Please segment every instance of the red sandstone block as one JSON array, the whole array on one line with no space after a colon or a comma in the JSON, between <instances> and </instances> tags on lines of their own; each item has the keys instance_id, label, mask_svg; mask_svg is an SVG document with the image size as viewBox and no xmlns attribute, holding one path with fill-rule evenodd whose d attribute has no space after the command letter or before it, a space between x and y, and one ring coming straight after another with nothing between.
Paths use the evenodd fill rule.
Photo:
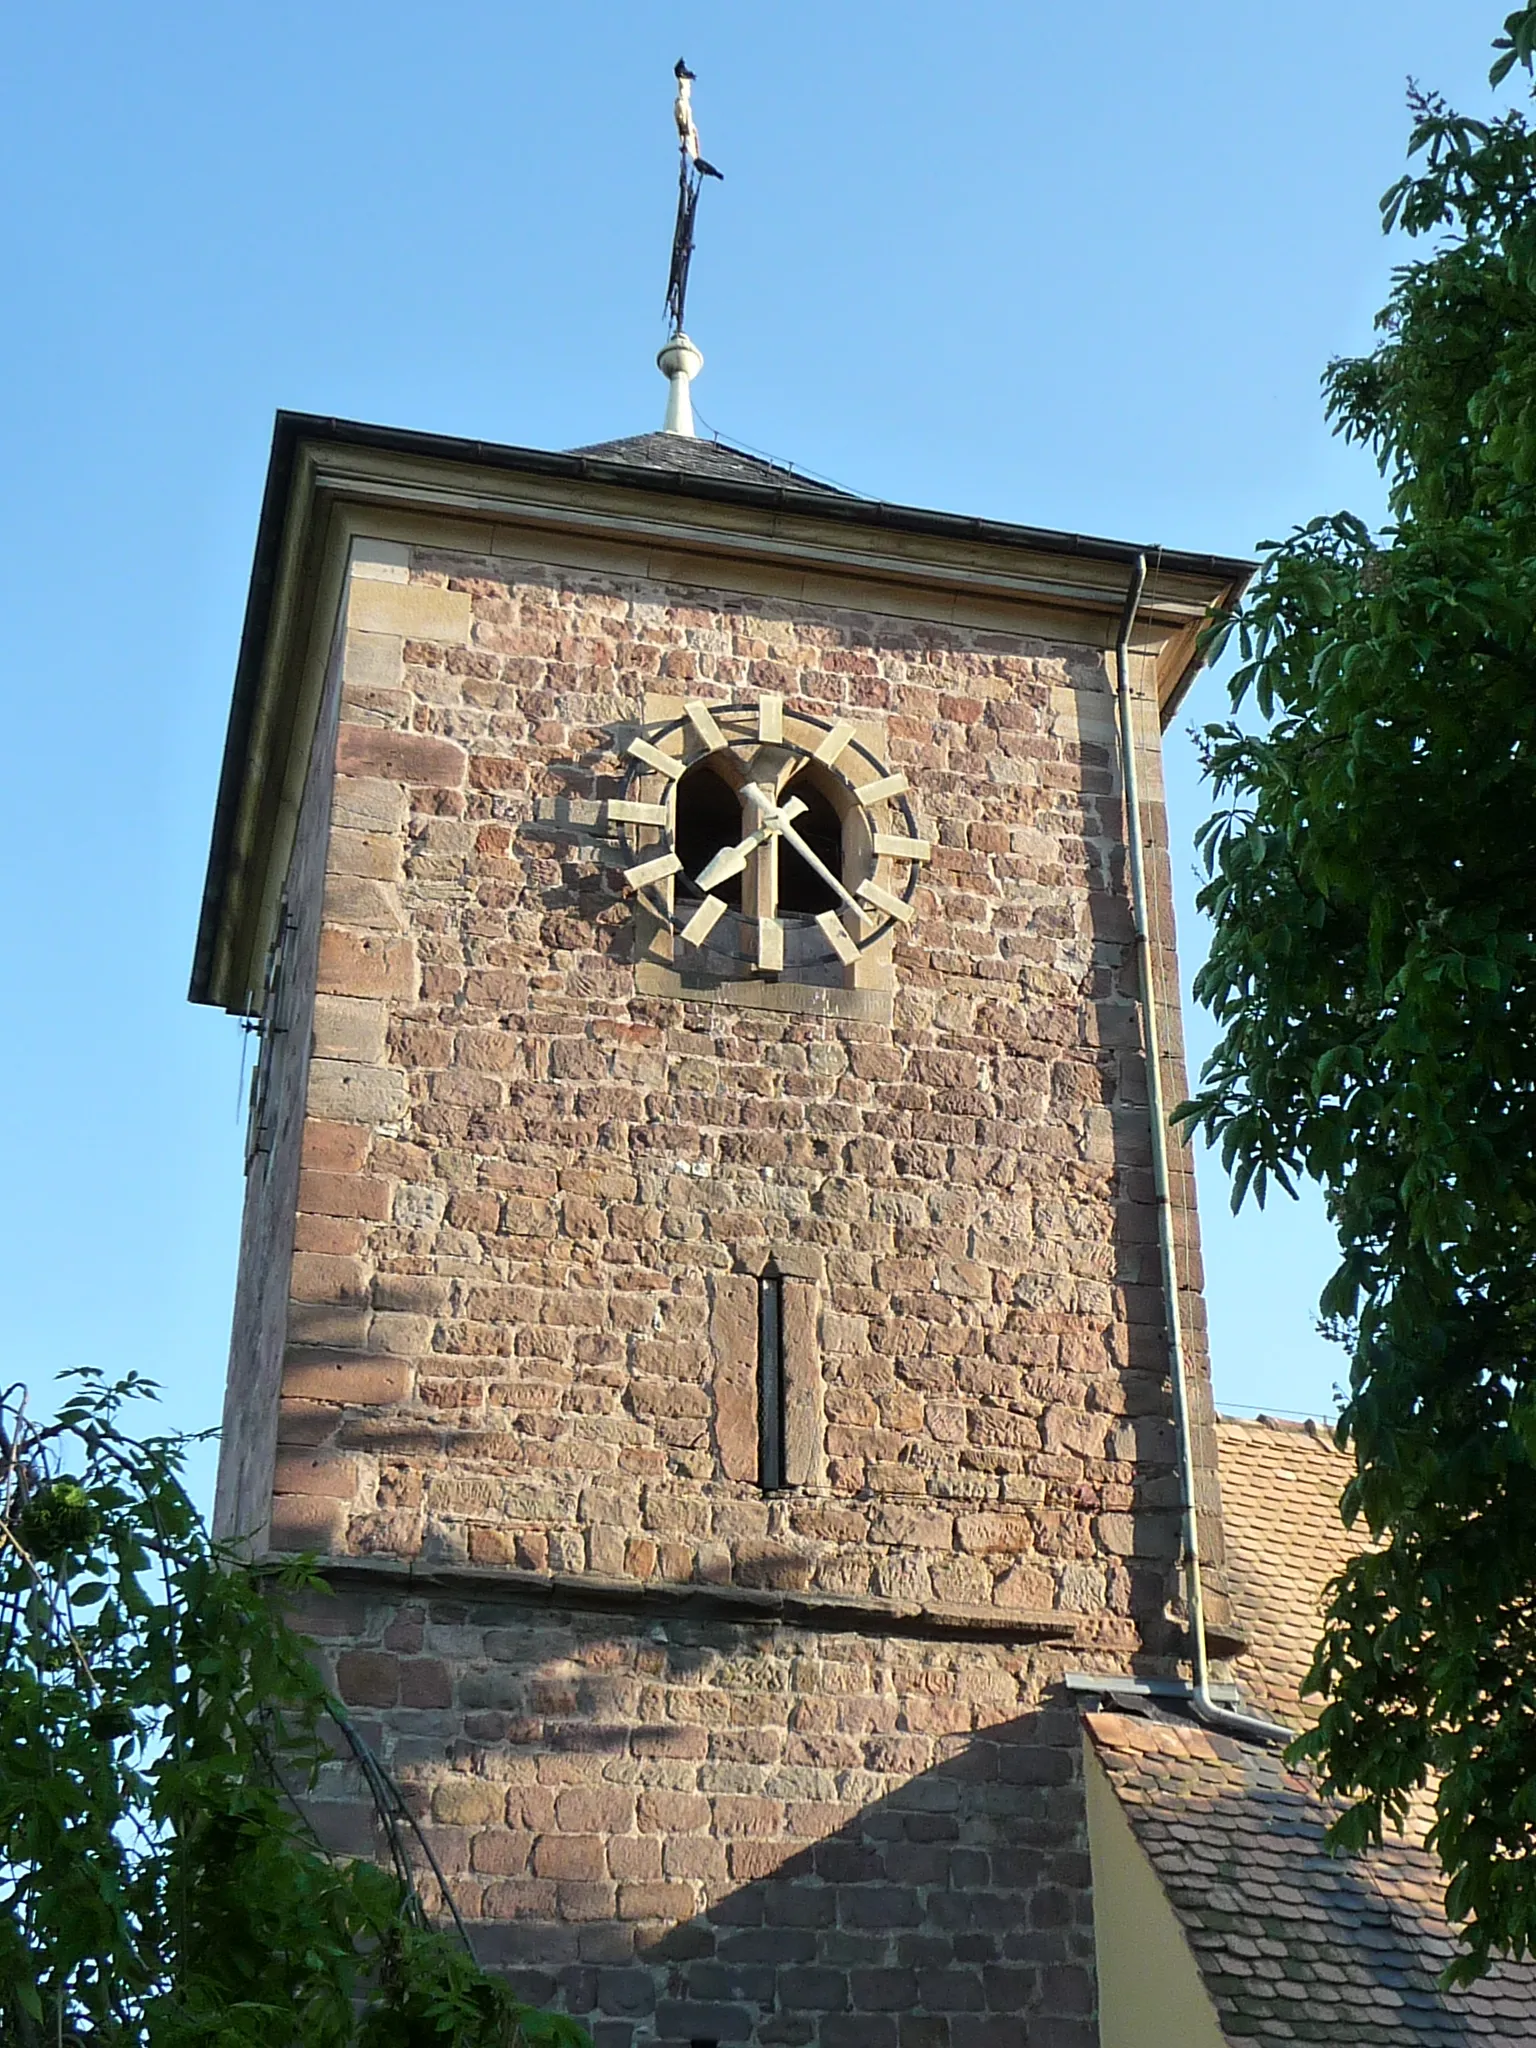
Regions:
<instances>
[{"instance_id":1,"label":"red sandstone block","mask_svg":"<svg viewBox=\"0 0 1536 2048\"><path fill-rule=\"evenodd\" d=\"M458 787L464 783L468 759L463 749L449 741L425 734L395 731L343 721L338 732L337 769L341 776L383 779L412 784Z\"/></svg>"},{"instance_id":2,"label":"red sandstone block","mask_svg":"<svg viewBox=\"0 0 1536 2048\"><path fill-rule=\"evenodd\" d=\"M780 1836L785 1824L785 1809L781 1801L737 1795L720 1795L714 1799L714 1827L719 1834L727 1836Z\"/></svg>"},{"instance_id":3,"label":"red sandstone block","mask_svg":"<svg viewBox=\"0 0 1536 2048\"><path fill-rule=\"evenodd\" d=\"M599 1921L611 1918L615 1910L616 1886L610 1882L560 1881L556 1886L558 1915L562 1919L575 1922Z\"/></svg>"},{"instance_id":4,"label":"red sandstone block","mask_svg":"<svg viewBox=\"0 0 1536 2048\"><path fill-rule=\"evenodd\" d=\"M458 1190L450 1196L447 1208L447 1220L452 1228L471 1232L496 1231L501 1221L502 1197L494 1191Z\"/></svg>"},{"instance_id":5,"label":"red sandstone block","mask_svg":"<svg viewBox=\"0 0 1536 2048\"><path fill-rule=\"evenodd\" d=\"M394 1313L439 1315L448 1308L451 1290L450 1281L434 1274L384 1273L375 1276L372 1283L371 1298L376 1309Z\"/></svg>"},{"instance_id":6,"label":"red sandstone block","mask_svg":"<svg viewBox=\"0 0 1536 2048\"><path fill-rule=\"evenodd\" d=\"M281 1551L331 1553L339 1550L345 1511L340 1503L321 1496L296 1494L279 1496L272 1503L269 1538L272 1549Z\"/></svg>"},{"instance_id":7,"label":"red sandstone block","mask_svg":"<svg viewBox=\"0 0 1536 2048\"><path fill-rule=\"evenodd\" d=\"M554 1881L524 1879L492 1883L486 1886L484 1896L485 1918L496 1921L531 1919L548 1922L556 1917L558 1889Z\"/></svg>"},{"instance_id":8,"label":"red sandstone block","mask_svg":"<svg viewBox=\"0 0 1536 2048\"><path fill-rule=\"evenodd\" d=\"M711 1884L724 1884L728 1875L726 1846L707 1835L690 1835L670 1838L663 1843L663 1867L666 1878L673 1880L693 1880Z\"/></svg>"},{"instance_id":9,"label":"red sandstone block","mask_svg":"<svg viewBox=\"0 0 1536 2048\"><path fill-rule=\"evenodd\" d=\"M423 1835L438 1863L445 1873L458 1876L468 1873L470 1836L467 1830L455 1827L438 1827L430 1824L423 1826ZM462 1900L466 1893L456 1884L452 1888L456 1899Z\"/></svg>"},{"instance_id":10,"label":"red sandstone block","mask_svg":"<svg viewBox=\"0 0 1536 2048\"><path fill-rule=\"evenodd\" d=\"M772 1875L790 1855L797 1852L799 1844L781 1838L771 1841L746 1840L732 1841L726 1846L730 1876L739 1882L753 1882Z\"/></svg>"},{"instance_id":11,"label":"red sandstone block","mask_svg":"<svg viewBox=\"0 0 1536 2048\"><path fill-rule=\"evenodd\" d=\"M355 1459L322 1455L285 1454L277 1458L274 1476L274 1492L285 1495L306 1494L333 1500L351 1501L358 1490L358 1468Z\"/></svg>"},{"instance_id":12,"label":"red sandstone block","mask_svg":"<svg viewBox=\"0 0 1536 2048\"><path fill-rule=\"evenodd\" d=\"M394 833L373 833L337 826L332 831L327 852L327 872L385 881L398 880L400 873L400 841Z\"/></svg>"},{"instance_id":13,"label":"red sandstone block","mask_svg":"<svg viewBox=\"0 0 1536 2048\"><path fill-rule=\"evenodd\" d=\"M468 1531L470 1556L473 1563L488 1565L515 1565L518 1561L518 1537L513 1533L476 1524Z\"/></svg>"},{"instance_id":14,"label":"red sandstone block","mask_svg":"<svg viewBox=\"0 0 1536 2048\"><path fill-rule=\"evenodd\" d=\"M300 1213L295 1226L294 1251L351 1259L355 1259L365 1248L366 1234L363 1224L356 1219L322 1215L308 1215Z\"/></svg>"},{"instance_id":15,"label":"red sandstone block","mask_svg":"<svg viewBox=\"0 0 1536 2048\"><path fill-rule=\"evenodd\" d=\"M607 1875L603 1838L597 1835L555 1835L543 1837L534 1843L533 1868L537 1876L562 1880L590 1881L603 1879Z\"/></svg>"},{"instance_id":16,"label":"red sandstone block","mask_svg":"<svg viewBox=\"0 0 1536 2048\"><path fill-rule=\"evenodd\" d=\"M677 1758L702 1759L707 1753L707 1740L701 1731L672 1729L653 1731L637 1730L631 1740L635 1756L666 1754ZM659 1546L660 1575L664 1580L686 1583L692 1576L695 1559L692 1547L681 1543L666 1542Z\"/></svg>"},{"instance_id":17,"label":"red sandstone block","mask_svg":"<svg viewBox=\"0 0 1536 2048\"><path fill-rule=\"evenodd\" d=\"M366 1159L372 1133L354 1124L331 1122L310 1118L305 1121L302 1144L302 1164L305 1169L328 1175L350 1175L360 1171Z\"/></svg>"},{"instance_id":18,"label":"red sandstone block","mask_svg":"<svg viewBox=\"0 0 1536 2048\"><path fill-rule=\"evenodd\" d=\"M289 1340L307 1352L360 1352L369 1342L369 1311L359 1303L355 1307L323 1300L292 1300L289 1304Z\"/></svg>"},{"instance_id":19,"label":"red sandstone block","mask_svg":"<svg viewBox=\"0 0 1536 2048\"><path fill-rule=\"evenodd\" d=\"M398 1028L396 1057L401 1065L413 1069L440 1070L449 1066L453 1055L453 1034L450 1030L412 1022Z\"/></svg>"},{"instance_id":20,"label":"red sandstone block","mask_svg":"<svg viewBox=\"0 0 1536 2048\"><path fill-rule=\"evenodd\" d=\"M471 1842L471 1864L475 1870L492 1876L507 1877L521 1877L528 1873L533 1840L527 1833L504 1827L491 1827L474 1835Z\"/></svg>"},{"instance_id":21,"label":"red sandstone block","mask_svg":"<svg viewBox=\"0 0 1536 2048\"><path fill-rule=\"evenodd\" d=\"M340 1418L337 1410L329 1405L284 1399L279 1404L277 1443L284 1448L312 1449L333 1436Z\"/></svg>"},{"instance_id":22,"label":"red sandstone block","mask_svg":"<svg viewBox=\"0 0 1536 2048\"><path fill-rule=\"evenodd\" d=\"M564 1789L557 1797L556 1811L559 1828L573 1835L611 1833L624 1835L634 1826L636 1805L634 1792L620 1787L596 1786Z\"/></svg>"},{"instance_id":23,"label":"red sandstone block","mask_svg":"<svg viewBox=\"0 0 1536 2048\"><path fill-rule=\"evenodd\" d=\"M312 1170L301 1172L298 1204L300 1211L315 1216L388 1221L393 1185L387 1180L350 1171L334 1172ZM366 1145L367 1132L352 1126L323 1126L328 1130L341 1130L353 1133Z\"/></svg>"},{"instance_id":24,"label":"red sandstone block","mask_svg":"<svg viewBox=\"0 0 1536 2048\"><path fill-rule=\"evenodd\" d=\"M521 1007L527 1000L529 983L527 974L498 969L475 968L465 977L464 988L465 1000L469 1006L504 1012Z\"/></svg>"},{"instance_id":25,"label":"red sandstone block","mask_svg":"<svg viewBox=\"0 0 1536 2048\"><path fill-rule=\"evenodd\" d=\"M309 1252L296 1252L292 1261L290 1289L291 1298L297 1301L351 1303L366 1302L369 1297L370 1272L363 1260Z\"/></svg>"},{"instance_id":26,"label":"red sandstone block","mask_svg":"<svg viewBox=\"0 0 1536 2048\"><path fill-rule=\"evenodd\" d=\"M388 1653L363 1650L348 1650L337 1659L337 1687L341 1698L345 1704L384 1707L394 1706L398 1697L398 1660Z\"/></svg>"},{"instance_id":27,"label":"red sandstone block","mask_svg":"<svg viewBox=\"0 0 1536 2048\"><path fill-rule=\"evenodd\" d=\"M442 1662L432 1659L408 1659L400 1665L400 1706L424 1709L446 1709L452 1704L452 1688L448 1669Z\"/></svg>"},{"instance_id":28,"label":"red sandstone block","mask_svg":"<svg viewBox=\"0 0 1536 2048\"><path fill-rule=\"evenodd\" d=\"M411 938L378 933L343 930L328 925L321 932L316 986L319 992L360 997L392 996L415 999L419 979L414 942Z\"/></svg>"},{"instance_id":29,"label":"red sandstone block","mask_svg":"<svg viewBox=\"0 0 1536 2048\"><path fill-rule=\"evenodd\" d=\"M290 1349L285 1358L282 1391L285 1396L331 1402L346 1406L385 1406L404 1400L410 1390L411 1368L404 1360L376 1358L355 1354Z\"/></svg>"},{"instance_id":30,"label":"red sandstone block","mask_svg":"<svg viewBox=\"0 0 1536 2048\"><path fill-rule=\"evenodd\" d=\"M958 1540L962 1550L974 1554L993 1554L1016 1555L1034 1548L1032 1525L1026 1517L1001 1514L982 1513L958 1516L956 1524Z\"/></svg>"},{"instance_id":31,"label":"red sandstone block","mask_svg":"<svg viewBox=\"0 0 1536 2048\"><path fill-rule=\"evenodd\" d=\"M607 1845L609 1875L619 1881L659 1881L662 1877L662 1839L655 1835L611 1837Z\"/></svg>"},{"instance_id":32,"label":"red sandstone block","mask_svg":"<svg viewBox=\"0 0 1536 2048\"><path fill-rule=\"evenodd\" d=\"M413 1655L421 1649L424 1637L425 1615L421 1608L400 1610L388 1624L383 1635L384 1647Z\"/></svg>"},{"instance_id":33,"label":"red sandstone block","mask_svg":"<svg viewBox=\"0 0 1536 2048\"><path fill-rule=\"evenodd\" d=\"M537 1835L552 1834L556 1828L555 1813L556 1789L546 1785L514 1785L508 1789L506 1800L506 1823Z\"/></svg>"},{"instance_id":34,"label":"red sandstone block","mask_svg":"<svg viewBox=\"0 0 1536 2048\"><path fill-rule=\"evenodd\" d=\"M498 1821L504 1810L505 1796L503 1788L480 1778L457 1773L438 1782L432 1793L432 1816L439 1823L467 1827L487 1826Z\"/></svg>"},{"instance_id":35,"label":"red sandstone block","mask_svg":"<svg viewBox=\"0 0 1536 2048\"><path fill-rule=\"evenodd\" d=\"M695 1908L695 1894L692 1886L687 1884L666 1884L624 1883L618 1887L618 1915L623 1920L651 1920L680 1921L691 1917Z\"/></svg>"}]
</instances>

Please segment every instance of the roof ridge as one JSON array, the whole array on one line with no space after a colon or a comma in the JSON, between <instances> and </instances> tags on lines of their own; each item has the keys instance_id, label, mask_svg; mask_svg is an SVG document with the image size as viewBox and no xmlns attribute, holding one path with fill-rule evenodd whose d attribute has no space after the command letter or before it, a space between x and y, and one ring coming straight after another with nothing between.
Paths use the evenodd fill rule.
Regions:
<instances>
[{"instance_id":1,"label":"roof ridge","mask_svg":"<svg viewBox=\"0 0 1536 2048\"><path fill-rule=\"evenodd\" d=\"M1218 1412L1216 1420L1219 1427L1234 1428L1259 1428L1273 1431L1307 1435L1324 1442L1331 1448L1338 1448L1333 1442L1331 1426L1320 1418L1309 1417L1293 1419L1261 1413L1251 1417L1232 1416Z\"/></svg>"}]
</instances>

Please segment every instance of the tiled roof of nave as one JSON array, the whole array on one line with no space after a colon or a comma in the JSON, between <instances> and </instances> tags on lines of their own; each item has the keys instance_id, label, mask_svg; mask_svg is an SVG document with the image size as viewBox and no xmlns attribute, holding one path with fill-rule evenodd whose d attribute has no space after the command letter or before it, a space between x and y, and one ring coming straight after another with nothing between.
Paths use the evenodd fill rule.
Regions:
<instances>
[{"instance_id":1,"label":"tiled roof of nave","mask_svg":"<svg viewBox=\"0 0 1536 2048\"><path fill-rule=\"evenodd\" d=\"M1304 1773L1288 1769L1278 1754L1185 1722L1103 1714L1089 1716L1090 1739L1185 1931L1228 2038L1293 2043L1359 2042L1362 2048L1452 2048L1452 2044L1536 2042L1536 1966L1501 1964L1482 1982L1448 1995L1435 1980L1456 1951L1442 1908L1443 1881L1432 1857L1414 1840L1392 1839L1371 1855L1343 1860L1328 1853L1323 1836L1331 1813ZM1319 1426L1222 1420L1217 1431L1227 1558L1234 1603L1251 1645L1236 1667L1250 1702L1292 1726L1307 1712L1298 1696L1319 1633L1327 1584L1363 1541L1341 1523L1338 1501L1352 1466Z\"/></svg>"},{"instance_id":2,"label":"tiled roof of nave","mask_svg":"<svg viewBox=\"0 0 1536 2048\"><path fill-rule=\"evenodd\" d=\"M1235 1665L1235 1675L1257 1707L1285 1723L1316 1713L1301 1704L1301 1687L1320 1633L1326 1587L1362 1545L1362 1535L1343 1526L1338 1503L1353 1466L1322 1425L1222 1419L1217 1429L1223 1521L1232 1598L1250 1649Z\"/></svg>"}]
</instances>

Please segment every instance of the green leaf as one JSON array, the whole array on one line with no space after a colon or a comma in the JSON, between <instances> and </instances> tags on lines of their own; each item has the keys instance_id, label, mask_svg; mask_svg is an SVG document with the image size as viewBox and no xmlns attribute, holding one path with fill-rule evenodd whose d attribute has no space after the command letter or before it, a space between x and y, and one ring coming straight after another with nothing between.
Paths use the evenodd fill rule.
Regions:
<instances>
[{"instance_id":1,"label":"green leaf","mask_svg":"<svg viewBox=\"0 0 1536 2048\"><path fill-rule=\"evenodd\" d=\"M327 1857L305 1828L288 1792L313 1780L330 1753L320 1725L334 1711L306 1645L281 1619L280 1598L314 1578L308 1564L259 1574L209 1539L180 1485L181 1441L127 1438L114 1420L126 1390L87 1375L44 1432L7 1396L0 1422L12 1451L0 1473L0 1520L10 1529L25 1522L59 1568L45 1583L0 1554L0 1863L9 1893L0 1920L0 2030L22 2012L40 2036L140 2048L508 2048L515 2010L504 1985L480 1969L457 1936L428 1927L420 1902L393 1870ZM552 2020L543 2039L590 2047L580 2030ZM390 1959L377 1987L359 1966L368 1956ZM37 1485L33 1475L66 1463L70 1474ZM63 1987L57 2013L37 1987ZM86 1546L92 1575L75 1578Z\"/></svg>"},{"instance_id":2,"label":"green leaf","mask_svg":"<svg viewBox=\"0 0 1536 2048\"><path fill-rule=\"evenodd\" d=\"M1392 524L1376 536L1352 513L1321 514L1265 548L1261 571L1232 624L1244 654L1230 698L1257 730L1210 726L1201 745L1214 808L1198 838L1214 940L1195 987L1221 1034L1178 1124L1202 1131L1231 1175L1234 1206L1303 1170L1321 1187L1341 1251L1319 1309L1352 1354L1340 1434L1356 1460L1341 1512L1377 1542L1334 1585L1311 1679L1326 1704L1296 1753L1343 1804L1333 1841L1354 1852L1404 1816L1415 1789L1438 1786L1433 1848L1466 1942L1456 1979L1469 1982L1499 1953L1536 1954L1536 1484L1536 716L1529 651L1536 645L1536 139L1521 115L1475 120L1415 91L1409 167L1382 200L1382 222L1414 245L1395 272L1373 352L1327 366L1324 404L1338 432L1375 453L1387 480ZM1529 85L1536 48L1536 4L1507 16L1492 75Z\"/></svg>"}]
</instances>

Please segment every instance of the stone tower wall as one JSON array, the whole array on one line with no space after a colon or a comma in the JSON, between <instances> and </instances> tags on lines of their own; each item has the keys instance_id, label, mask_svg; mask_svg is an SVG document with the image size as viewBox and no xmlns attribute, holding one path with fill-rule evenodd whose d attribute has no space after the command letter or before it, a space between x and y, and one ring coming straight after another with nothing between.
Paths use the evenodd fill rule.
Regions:
<instances>
[{"instance_id":1,"label":"stone tower wall","mask_svg":"<svg viewBox=\"0 0 1536 2048\"><path fill-rule=\"evenodd\" d=\"M301 1154L314 1140L308 1137L316 976L328 858L333 850L334 763L341 694L342 647L338 640L328 663L321 707L309 753L280 916L280 965L269 960L269 978L276 977L263 1005L249 1114L247 1192L242 1223L237 1295L222 1421L215 1526L220 1534L262 1551L269 1546L280 1400L287 1362L295 1237L314 1227L299 1217Z\"/></svg>"},{"instance_id":2,"label":"stone tower wall","mask_svg":"<svg viewBox=\"0 0 1536 2048\"><path fill-rule=\"evenodd\" d=\"M893 2048L1089 2048L1094 2036L1089 1893L1076 1718L1058 1680L1083 1659L1166 1651L1177 1504L1108 677L1102 652L1075 643L657 578L632 561L553 570L532 540L477 554L377 542L361 550L304 810L291 891L325 858L311 1031L273 1065L277 1142L254 1164L236 1346L271 1327L286 1200L295 1205L269 1543L329 1555L343 1596L305 1618L324 1639L338 1689L415 1801L482 1950L596 2024L600 2048L715 2041ZM894 967L893 1010L747 1007L638 992L633 914L587 805L619 790L622 745L662 697L744 700L766 689L819 716L854 718L893 767L906 769L934 856ZM752 1463L757 1277L771 1256L783 1272L800 1484L765 1495ZM262 1421L246 1418L225 1457L224 1528L257 1529L268 1508ZM326 1811L337 1840L367 1848L367 1816L341 1778ZM1189 1323L1202 1359L1192 1209L1184 1207ZM1159 831L1156 717L1147 705L1145 774ZM1166 857L1153 845L1160 915L1167 920Z\"/></svg>"},{"instance_id":3,"label":"stone tower wall","mask_svg":"<svg viewBox=\"0 0 1536 2048\"><path fill-rule=\"evenodd\" d=\"M697 1577L1126 1617L1139 1562L1161 1572L1173 1542L1163 1340L1106 677L1101 656L1075 648L834 610L420 552L355 579L332 809L273 1542L683 1580ZM915 931L896 953L895 1024L637 996L631 913L599 843L532 836L537 808L617 792L619 750L655 690L728 697L774 688L823 715L855 715L909 775L934 850ZM766 1501L752 1482L744 1376L755 1368L755 1273L773 1253L787 1272L816 1450L812 1486Z\"/></svg>"},{"instance_id":4,"label":"stone tower wall","mask_svg":"<svg viewBox=\"0 0 1536 2048\"><path fill-rule=\"evenodd\" d=\"M506 1970L520 1995L582 2017L600 2048L688 2048L700 2042L810 2048L1096 2048L1093 1930L1077 1709L1057 1688L1061 1651L699 1622L650 1623L481 1596L409 1596L352 1586L304 1611L304 1624L323 1639L333 1680L412 1802L481 1959ZM330 1840L355 1852L377 1846L350 1774L338 1769L315 1815Z\"/></svg>"}]
</instances>

